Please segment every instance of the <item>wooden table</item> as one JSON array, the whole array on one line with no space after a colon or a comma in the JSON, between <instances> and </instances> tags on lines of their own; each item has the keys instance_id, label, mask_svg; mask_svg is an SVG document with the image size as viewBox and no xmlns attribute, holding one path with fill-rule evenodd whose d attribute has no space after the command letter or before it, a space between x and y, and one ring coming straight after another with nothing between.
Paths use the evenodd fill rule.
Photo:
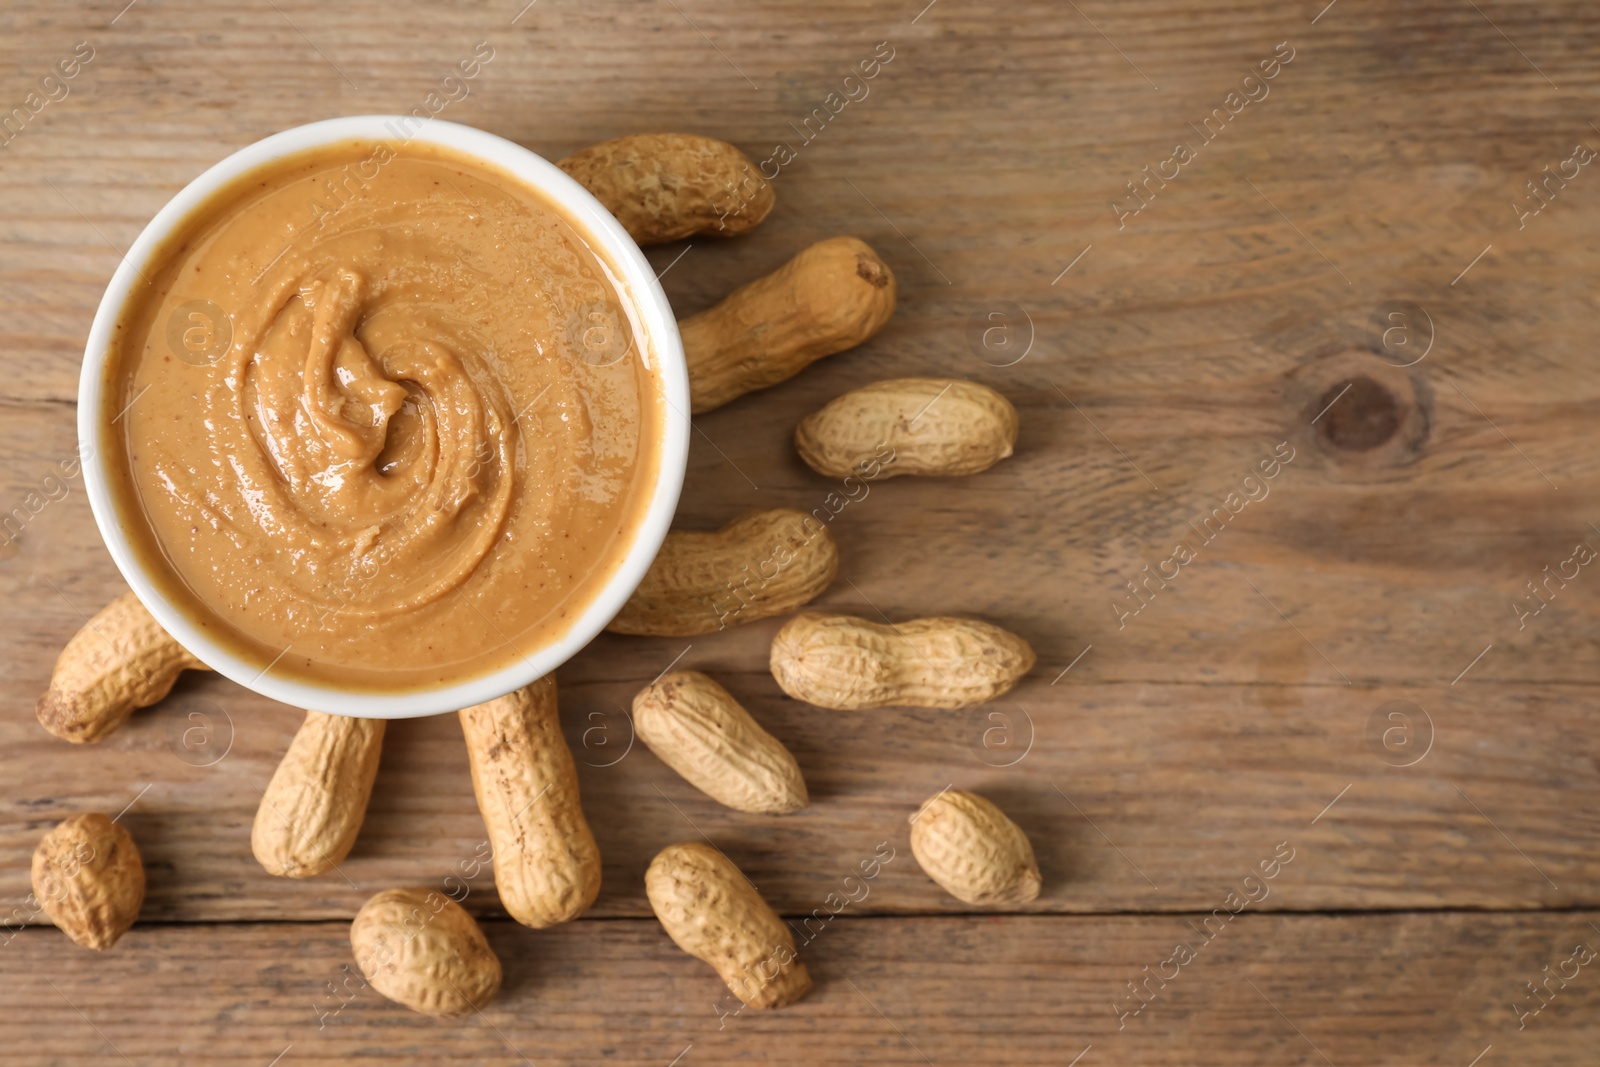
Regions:
<instances>
[{"instance_id":1,"label":"wooden table","mask_svg":"<svg viewBox=\"0 0 1600 1067\"><path fill-rule=\"evenodd\" d=\"M844 3L616 2L374 3L10 0L0 18L7 110L83 40L95 57L0 150L0 509L25 518L0 558L0 895L25 919L29 854L45 829L78 810L122 811L150 872L142 923L102 957L41 926L0 935L0 1060L21 1063L374 1062L1041 1064L1593 1064L1600 974L1567 962L1578 945L1600 946L1599 574L1566 561L1600 541L1600 380L1594 355L1600 178L1591 165L1529 194L1582 144L1599 149L1600 16L1580 0L1318 0ZM680 524L707 529L755 506L820 507L833 486L795 458L794 422L841 392L886 376L953 375L999 388L1022 412L1018 454L978 478L882 482L834 519L843 571L820 604L873 617L965 612L1014 628L1039 650L1039 665L1010 698L973 712L827 712L785 699L764 668L777 619L690 641L604 636L558 672L566 727L605 864L601 899L581 922L539 933L505 921L487 872L467 895L508 971L504 993L479 1016L448 1024L412 1014L353 982L347 919L375 890L440 883L483 839L455 717L394 723L364 832L341 877L271 879L251 859L248 826L302 713L199 675L100 745L70 748L36 726L31 708L65 639L124 586L101 545L79 479L54 477L73 449L77 373L91 315L122 250L175 190L230 151L287 126L339 114L414 110L481 40L495 56L440 117L491 129L553 158L622 133L681 129L730 139L758 160L789 143L774 214L754 235L651 249L679 313L694 313L823 236L857 234L878 249L900 277L900 311L872 343L698 420ZM728 852L783 914L810 914L881 841L896 852L870 890L804 947L818 988L793 1009L739 1014L710 969L676 951L648 912L641 873L658 848L704 835ZM713 672L799 757L815 803L789 818L741 817L698 794L631 738L622 707L670 662ZM909 852L906 819L921 799L951 784L995 798L1033 837L1047 885L1039 901L1004 915L959 906L921 874ZM862 100L813 116L882 41L892 53ZM1244 879L1275 850L1293 854L1268 884ZM1276 449L1277 477L1245 481ZM1274 78L1244 80L1278 54Z\"/></svg>"}]
</instances>

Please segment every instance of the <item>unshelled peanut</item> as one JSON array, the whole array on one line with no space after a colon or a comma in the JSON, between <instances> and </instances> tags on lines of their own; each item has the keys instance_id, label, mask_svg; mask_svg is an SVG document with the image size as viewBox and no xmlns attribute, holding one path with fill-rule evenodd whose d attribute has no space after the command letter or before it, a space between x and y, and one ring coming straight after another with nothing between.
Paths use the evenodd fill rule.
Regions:
<instances>
[{"instance_id":1,"label":"unshelled peanut","mask_svg":"<svg viewBox=\"0 0 1600 1067\"><path fill-rule=\"evenodd\" d=\"M332 869L347 856L355 842L364 819L377 771L386 721L333 715L310 711L264 792L253 826L251 842L255 858L271 874L292 877L310 877Z\"/></svg>"},{"instance_id":2,"label":"unshelled peanut","mask_svg":"<svg viewBox=\"0 0 1600 1067\"><path fill-rule=\"evenodd\" d=\"M558 165L593 194L615 216L640 246L668 242L698 234L732 236L749 231L765 218L774 205L774 190L740 149L721 141L698 135L668 133L627 136L595 145L559 161Z\"/></svg>"},{"instance_id":3,"label":"unshelled peanut","mask_svg":"<svg viewBox=\"0 0 1600 1067\"><path fill-rule=\"evenodd\" d=\"M417 889L391 889L375 895L362 906L352 923L350 936L353 953L363 975L378 993L417 1012L447 1018L460 1017L484 1006L497 992L502 982L502 967L475 920L456 901L436 891Z\"/></svg>"},{"instance_id":4,"label":"unshelled peanut","mask_svg":"<svg viewBox=\"0 0 1600 1067\"><path fill-rule=\"evenodd\" d=\"M48 690L39 698L35 712L41 725L54 736L75 743L96 742L115 730L137 709L154 704L169 693L183 669L207 669L165 631L131 591L112 601L79 630L58 657Z\"/></svg>"},{"instance_id":5,"label":"unshelled peanut","mask_svg":"<svg viewBox=\"0 0 1600 1067\"><path fill-rule=\"evenodd\" d=\"M759 725L725 688L703 673L680 670L666 675L634 696L632 721L640 739L660 758L694 786L722 804L744 812L777 814L797 811L808 803L807 790L797 761L784 745Z\"/></svg>"},{"instance_id":6,"label":"unshelled peanut","mask_svg":"<svg viewBox=\"0 0 1600 1067\"><path fill-rule=\"evenodd\" d=\"M619 633L679 636L701 634L795 610L824 592L838 572L838 547L826 527L806 513L782 508L750 513L713 532L671 531L639 587L606 629Z\"/></svg>"},{"instance_id":7,"label":"unshelled peanut","mask_svg":"<svg viewBox=\"0 0 1600 1067\"><path fill-rule=\"evenodd\" d=\"M847 615L807 613L790 620L775 636L770 653L770 669L779 686L791 697L834 710L857 710L892 705L953 709L975 706L1009 691L1035 664L1034 652L1025 640L996 626L976 620L942 617L917 619L894 625L884 625Z\"/></svg>"},{"instance_id":8,"label":"unshelled peanut","mask_svg":"<svg viewBox=\"0 0 1600 1067\"><path fill-rule=\"evenodd\" d=\"M1027 903L1038 896L1042 882L1031 844L1024 832L993 803L974 793L948 789L927 800L911 818L911 849L923 871L951 895L966 903L980 905Z\"/></svg>"},{"instance_id":9,"label":"unshelled peanut","mask_svg":"<svg viewBox=\"0 0 1600 1067\"><path fill-rule=\"evenodd\" d=\"M669 846L655 857L645 875L647 895L660 923L679 948L711 965L734 994L752 1009L780 1008L804 996L812 985L806 966L797 959L792 933L733 862L709 844L691 843Z\"/></svg>"},{"instance_id":10,"label":"unshelled peanut","mask_svg":"<svg viewBox=\"0 0 1600 1067\"><path fill-rule=\"evenodd\" d=\"M854 237L837 237L813 244L773 273L739 288L717 305L678 323L688 367L693 414L715 409L744 394L788 380L816 360L859 345L875 335L887 323L895 307L896 285L893 273L869 246Z\"/></svg>"},{"instance_id":11,"label":"unshelled peanut","mask_svg":"<svg viewBox=\"0 0 1600 1067\"><path fill-rule=\"evenodd\" d=\"M492 844L495 880L503 906L515 921L534 928L543 928L576 918L592 904L600 888L601 863L597 845L580 806L575 763L560 729L555 679L549 675L508 695L461 711L459 717L466 738L475 793Z\"/></svg>"},{"instance_id":12,"label":"unshelled peanut","mask_svg":"<svg viewBox=\"0 0 1600 1067\"><path fill-rule=\"evenodd\" d=\"M78 945L97 950L107 950L134 924L145 895L145 873L139 851L127 830L102 813L89 813L67 819L48 832L36 848L32 860L31 879L34 896L58 928Z\"/></svg>"},{"instance_id":13,"label":"unshelled peanut","mask_svg":"<svg viewBox=\"0 0 1600 1067\"><path fill-rule=\"evenodd\" d=\"M910 378L881 381L840 396L798 424L794 443L803 461L820 474L842 478L854 472L860 463L886 443L894 449L895 459L881 468L884 479L904 475L958 476L982 472L1013 453L1018 430L1018 415L1008 400L988 387L956 379Z\"/></svg>"}]
</instances>

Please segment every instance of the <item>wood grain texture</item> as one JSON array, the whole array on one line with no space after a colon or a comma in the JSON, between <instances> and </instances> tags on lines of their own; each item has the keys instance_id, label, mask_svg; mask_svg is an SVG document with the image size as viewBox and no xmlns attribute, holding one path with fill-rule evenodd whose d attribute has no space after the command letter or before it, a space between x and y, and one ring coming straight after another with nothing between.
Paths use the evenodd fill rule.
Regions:
<instances>
[{"instance_id":1,"label":"wood grain texture","mask_svg":"<svg viewBox=\"0 0 1600 1067\"><path fill-rule=\"evenodd\" d=\"M1139 1016L1120 1017L1134 1003L1125 986L1198 938L1181 917L836 919L800 952L816 982L807 999L777 1012L744 1011L708 966L678 950L654 921L580 922L540 932L498 922L484 931L506 970L500 997L469 1019L444 1024L412 1013L360 985L343 923L136 928L105 957L66 945L55 931L25 931L0 950L0 979L26 999L27 1011L0 1015L0 1040L8 1051L27 1047L33 1063L106 1063L119 1051L137 1064L231 1063L347 1063L371 1056L481 1063L617 1064L661 1067L682 1054L681 1063L1065 1064L1093 1045L1079 1063L1210 1067L1331 1063L1463 1067L1492 1044L1485 1062L1590 1065L1599 1031L1600 985L1585 967L1519 1030L1514 1004L1529 1012L1534 999L1524 985L1567 960L1578 942L1595 946L1594 912L1554 914L1241 915L1155 993Z\"/></svg>"},{"instance_id":2,"label":"wood grain texture","mask_svg":"<svg viewBox=\"0 0 1600 1067\"><path fill-rule=\"evenodd\" d=\"M760 817L731 812L696 791L636 741L629 749L628 701L683 645L638 664L618 653L613 670L639 670L637 677L606 681L560 678L565 734L577 760L580 793L604 863L597 917L647 915L640 879L651 855L665 844L707 835L728 851L782 912L808 912L882 840L903 847L916 806L946 785L989 795L1026 830L1038 851L1046 889L1028 909L1047 911L1197 910L1215 906L1234 881L1283 839L1302 849L1309 875L1265 905L1299 910L1387 907L1561 907L1594 905L1599 870L1593 697L1573 686L1295 690L1271 685L1094 684L1066 690L1035 678L1005 702L968 712L912 711L828 712L785 699L769 677L695 647L678 664L711 673L796 756L813 802L792 815ZM0 893L15 901L27 893L26 859L44 828L77 810L116 812L150 786L126 816L152 873L144 916L158 921L349 917L369 894L406 881L443 879L477 854L485 833L473 799L461 729L448 717L392 723L363 833L338 871L310 880L271 879L251 858L248 832L263 791L303 715L198 675L101 745L69 751L20 717L0 730L10 764L6 819L0 832ZM1396 699L1424 706L1435 725L1432 750L1414 767L1389 766L1369 749L1367 732L1374 709ZM960 907L908 867L888 875L869 907L886 912L938 912ZM213 766L200 739L226 745L230 722L232 749ZM473 903L493 914L493 895Z\"/></svg>"},{"instance_id":3,"label":"wood grain texture","mask_svg":"<svg viewBox=\"0 0 1600 1067\"><path fill-rule=\"evenodd\" d=\"M1585 973L1520 1033L1508 1003L1589 928L1590 912L1491 912L1600 906L1599 592L1592 569L1529 593L1584 542L1600 548L1593 329L1600 250L1600 177L1587 165L1522 226L1512 205L1583 141L1599 149L1600 15L1582 2L1182 1L903 5L689 2L233 4L14 0L0 15L0 116L83 39L96 57L0 151L0 539L0 923L27 918L27 857L48 825L83 809L125 813L149 872L144 920L103 960L30 929L0 948L0 971L19 1008L0 1017L0 1055L37 1063L100 1060L111 1050L69 1000L134 1061L320 1059L406 1055L514 1060L494 1027L543 1061L669 1063L773 1056L800 1062L927 1062L953 1062L1094 1063L1323 1063L1285 1016L1334 1062L1433 1063L1590 1062L1594 988ZM504 998L482 1019L451 1030L364 995L319 1033L312 1004L349 954L343 921L375 890L443 882L484 839L454 717L393 724L363 834L338 872L302 882L267 877L249 856L250 819L303 714L196 675L101 744L72 749L40 731L31 709L66 638L124 587L100 543L71 459L78 369L91 316L121 252L174 192L228 152L291 125L342 114L413 110L480 40L496 49L466 98L440 112L557 157L620 134L678 129L731 140L758 163L789 142L772 215L751 235L650 249L679 316L693 315L822 238L851 233L882 254L900 286L896 317L872 342L698 419L680 524L710 530L753 508L827 509L838 487L793 455L794 424L838 395L884 377L957 376L998 389L1021 416L1016 455L979 477L882 482L830 518L842 571L816 607L874 617L970 613L1020 633L1041 662L1004 702L972 712L826 712L784 699L765 670L775 619L694 640L604 635L559 672L565 729L605 865L594 920L543 933L490 925L509 972ZM818 992L795 1009L716 1030L717 981L646 920L642 871L661 846L704 834L725 849L783 915L809 915L884 840L902 855L814 950ZM798 757L814 803L782 820L723 811L634 744L623 708L675 660L713 675ZM1046 884L1029 917L971 917L913 868L905 818L945 785L990 795L1030 834ZM1164 958L1185 913L1210 913L1282 841L1298 851L1267 897L1139 1022L1115 1032L1114 989ZM1194 130L1284 40L1296 57L1208 144ZM807 138L800 128L883 41L894 51L860 99ZM1182 140L1198 150L1121 228L1114 209ZM1423 360L1373 340L1397 300ZM1244 479L1281 444L1294 456L1247 506ZM1125 584L1166 566L1181 540L1196 557L1133 601ZM489 871L471 881L468 910L496 914Z\"/></svg>"}]
</instances>

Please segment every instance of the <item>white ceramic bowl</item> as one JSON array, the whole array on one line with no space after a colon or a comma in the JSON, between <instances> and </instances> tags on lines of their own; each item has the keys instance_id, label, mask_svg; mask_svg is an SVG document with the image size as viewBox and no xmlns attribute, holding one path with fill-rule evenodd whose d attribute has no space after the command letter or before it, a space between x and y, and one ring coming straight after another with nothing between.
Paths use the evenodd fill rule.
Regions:
<instances>
[{"instance_id":1,"label":"white ceramic bowl","mask_svg":"<svg viewBox=\"0 0 1600 1067\"><path fill-rule=\"evenodd\" d=\"M333 119L292 128L241 149L210 168L177 194L150 222L119 265L98 308L89 336L79 387L78 427L86 488L99 529L118 568L145 606L178 642L212 669L257 693L297 707L361 717L404 718L453 711L502 696L550 672L586 645L615 615L636 588L659 549L675 511L687 461L690 404L686 366L674 315L647 260L617 220L585 189L550 162L509 140L469 127L433 119L416 131L410 141L442 146L505 172L543 194L584 230L617 273L621 299L632 304L648 357L658 361L665 401L658 479L636 537L613 577L565 633L512 666L451 686L408 692L351 692L275 674L270 667L248 662L198 629L162 591L133 547L112 498L110 485L127 472L107 470L102 438L108 427L103 381L114 329L136 280L168 236L222 188L240 176L293 154L353 139L395 142L400 116L376 115Z\"/></svg>"}]
</instances>

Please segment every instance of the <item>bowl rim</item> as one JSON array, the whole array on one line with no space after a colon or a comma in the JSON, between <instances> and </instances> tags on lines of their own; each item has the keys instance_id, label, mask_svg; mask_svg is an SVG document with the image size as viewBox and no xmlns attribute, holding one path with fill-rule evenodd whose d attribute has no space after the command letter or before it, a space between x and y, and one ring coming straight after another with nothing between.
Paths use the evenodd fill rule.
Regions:
<instances>
[{"instance_id":1,"label":"bowl rim","mask_svg":"<svg viewBox=\"0 0 1600 1067\"><path fill-rule=\"evenodd\" d=\"M87 494L97 526L117 568L142 603L175 640L208 667L259 695L308 710L370 718L409 718L454 711L501 697L557 669L599 634L632 595L660 549L675 512L687 464L690 402L686 363L675 317L653 269L625 229L589 191L548 160L512 141L474 127L432 118L403 137L395 133L416 124L410 116L375 114L328 119L287 129L237 150L189 182L149 222L121 260L99 304L87 339L78 392L78 434ZM246 660L191 622L155 581L125 532L112 495L105 440L115 420L103 418L105 372L117 323L141 273L170 236L217 193L244 175L299 153L352 140L404 145L419 143L445 148L520 181L549 199L596 244L620 282L620 296L633 304L646 346L656 358L664 400L656 484L628 551L604 586L561 635L513 663L483 675L437 687L392 693L342 689L273 673L276 660L264 667Z\"/></svg>"}]
</instances>

